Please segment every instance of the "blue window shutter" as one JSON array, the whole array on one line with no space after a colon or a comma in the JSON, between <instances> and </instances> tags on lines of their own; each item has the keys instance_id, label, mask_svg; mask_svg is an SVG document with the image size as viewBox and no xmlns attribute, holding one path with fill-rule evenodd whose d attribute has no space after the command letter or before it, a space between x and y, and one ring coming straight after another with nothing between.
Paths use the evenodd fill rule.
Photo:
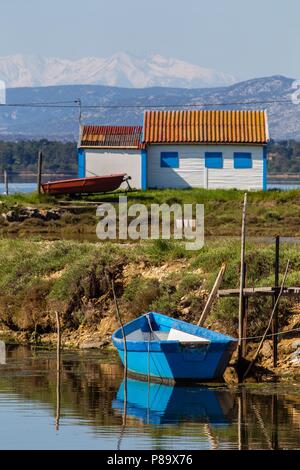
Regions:
<instances>
[{"instance_id":1,"label":"blue window shutter","mask_svg":"<svg viewBox=\"0 0 300 470\"><path fill-rule=\"evenodd\" d=\"M235 152L234 155L234 168L237 169L243 169L252 168L252 154L249 152Z\"/></svg>"},{"instance_id":2,"label":"blue window shutter","mask_svg":"<svg viewBox=\"0 0 300 470\"><path fill-rule=\"evenodd\" d=\"M159 165L163 168L179 168L179 159L178 152L161 152L160 156L161 160L161 165Z\"/></svg>"},{"instance_id":3,"label":"blue window shutter","mask_svg":"<svg viewBox=\"0 0 300 470\"><path fill-rule=\"evenodd\" d=\"M223 157L222 152L205 152L205 168L209 168L222 169L223 167Z\"/></svg>"}]
</instances>

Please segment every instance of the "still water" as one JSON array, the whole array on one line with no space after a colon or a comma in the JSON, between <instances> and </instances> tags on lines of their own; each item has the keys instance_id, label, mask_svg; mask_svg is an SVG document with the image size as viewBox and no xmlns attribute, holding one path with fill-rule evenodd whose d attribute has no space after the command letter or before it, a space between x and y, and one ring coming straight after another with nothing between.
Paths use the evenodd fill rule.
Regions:
<instances>
[{"instance_id":1,"label":"still water","mask_svg":"<svg viewBox=\"0 0 300 470\"><path fill-rule=\"evenodd\" d=\"M8 177L8 188L9 194L22 193L30 193L36 191L37 187L37 183L36 179L31 176L22 176L15 174L10 174ZM44 175L42 182L52 181L57 180L63 179L76 178L76 175L72 174L50 174L48 175ZM3 179L1 176L0 187L0 194L4 194L5 190Z\"/></svg>"},{"instance_id":2,"label":"still water","mask_svg":"<svg viewBox=\"0 0 300 470\"><path fill-rule=\"evenodd\" d=\"M57 381L55 352L18 346L7 345L0 352L0 449L152 449L245 449L300 449L300 383L252 385L246 387L208 386L175 386L154 384L128 379L126 391L126 407L124 403L124 391L123 370L116 356L95 351L63 352L60 380Z\"/></svg>"}]
</instances>

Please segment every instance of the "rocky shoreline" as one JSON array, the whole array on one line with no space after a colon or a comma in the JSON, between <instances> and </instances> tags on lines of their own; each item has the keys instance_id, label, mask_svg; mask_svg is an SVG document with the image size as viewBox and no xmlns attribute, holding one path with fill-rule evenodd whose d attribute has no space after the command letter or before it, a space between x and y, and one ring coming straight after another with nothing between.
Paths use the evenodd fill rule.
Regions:
<instances>
[{"instance_id":1,"label":"rocky shoreline","mask_svg":"<svg viewBox=\"0 0 300 470\"><path fill-rule=\"evenodd\" d=\"M290 339L283 339L279 342L278 349L278 364L276 368L273 367L272 344L270 339L265 342L259 355L258 360L251 373L246 379L245 383L283 382L300 381L300 339ZM107 324L107 330L102 329L102 331L81 327L76 331L65 330L62 334L62 345L63 349L72 350L90 350L94 349L101 350L110 354L115 353L117 357L117 352L111 341L112 326L117 328L117 323L113 321ZM40 335L30 334L27 332L14 332L7 329L0 329L0 338L8 343L18 344L27 346L51 349L56 347L57 337L57 333L48 333ZM238 377L236 369L236 353L234 353L231 361L225 372L224 377L225 382L229 384L234 384L238 383ZM250 362L259 343L249 342L247 346L247 350L246 361Z\"/></svg>"},{"instance_id":2,"label":"rocky shoreline","mask_svg":"<svg viewBox=\"0 0 300 470\"><path fill-rule=\"evenodd\" d=\"M1 214L1 218L2 218L4 222L23 222L29 219L38 219L47 222L53 220L59 220L61 217L61 211L58 209L42 209L27 207L18 207L18 208L10 210Z\"/></svg>"}]
</instances>

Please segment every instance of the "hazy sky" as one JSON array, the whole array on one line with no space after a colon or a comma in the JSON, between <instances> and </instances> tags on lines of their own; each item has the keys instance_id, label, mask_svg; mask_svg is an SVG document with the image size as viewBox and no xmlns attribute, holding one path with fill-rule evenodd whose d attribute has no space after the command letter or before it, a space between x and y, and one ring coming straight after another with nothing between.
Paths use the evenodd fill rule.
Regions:
<instances>
[{"instance_id":1,"label":"hazy sky","mask_svg":"<svg viewBox=\"0 0 300 470\"><path fill-rule=\"evenodd\" d=\"M19 53L66 58L79 58L87 56L107 57L118 51L124 51L139 56L151 52L182 59L203 66L231 73L241 79L274 74L281 74L300 79L299 45L300 41L300 0L120 0L0 0L0 56Z\"/></svg>"}]
</instances>

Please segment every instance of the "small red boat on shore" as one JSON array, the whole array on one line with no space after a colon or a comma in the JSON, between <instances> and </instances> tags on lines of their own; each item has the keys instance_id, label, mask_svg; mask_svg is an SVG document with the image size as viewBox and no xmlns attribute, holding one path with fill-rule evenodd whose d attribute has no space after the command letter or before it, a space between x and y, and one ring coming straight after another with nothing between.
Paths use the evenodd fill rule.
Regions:
<instances>
[{"instance_id":1,"label":"small red boat on shore","mask_svg":"<svg viewBox=\"0 0 300 470\"><path fill-rule=\"evenodd\" d=\"M125 174L112 174L110 175L98 176L94 176L82 178L67 179L65 180L50 181L41 185L44 193L47 193L52 195L67 194L92 193L110 192L118 189L123 182L128 180L128 176Z\"/></svg>"}]
</instances>

